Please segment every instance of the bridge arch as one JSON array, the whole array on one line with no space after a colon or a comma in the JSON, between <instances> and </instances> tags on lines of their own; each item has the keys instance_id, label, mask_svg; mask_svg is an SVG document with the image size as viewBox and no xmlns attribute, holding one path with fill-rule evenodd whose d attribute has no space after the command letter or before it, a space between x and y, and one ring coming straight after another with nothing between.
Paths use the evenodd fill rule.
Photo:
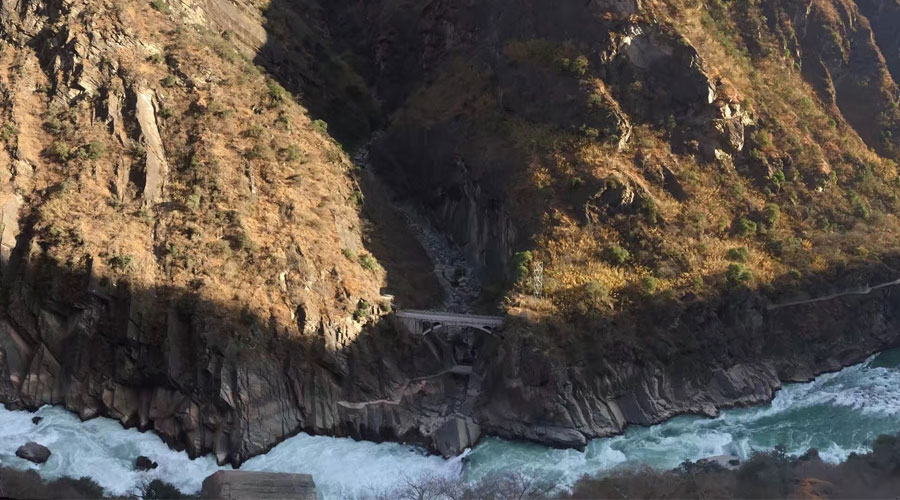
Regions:
<instances>
[{"instance_id":1,"label":"bridge arch","mask_svg":"<svg viewBox=\"0 0 900 500\"><path fill-rule=\"evenodd\" d=\"M503 324L503 317L495 316L483 316L430 311L408 310L397 311L395 315L412 334L425 336L442 328L472 328L489 335L495 335L495 330Z\"/></svg>"}]
</instances>

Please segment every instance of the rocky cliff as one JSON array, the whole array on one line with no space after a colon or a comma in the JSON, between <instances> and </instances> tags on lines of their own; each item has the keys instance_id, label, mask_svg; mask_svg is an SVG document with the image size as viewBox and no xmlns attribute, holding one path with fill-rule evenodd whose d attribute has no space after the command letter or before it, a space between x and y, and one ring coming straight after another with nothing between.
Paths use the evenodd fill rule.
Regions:
<instances>
[{"instance_id":1,"label":"rocky cliff","mask_svg":"<svg viewBox=\"0 0 900 500\"><path fill-rule=\"evenodd\" d=\"M151 429L194 456L213 451L220 462L239 463L301 430L374 439L404 439L432 446L431 434L446 420L448 404L425 393L418 417L407 404L355 408L350 402L407 397L419 400L420 386L406 388L410 378L427 376L451 386L440 362L418 366L422 348L376 325L389 305L379 295L385 273L365 248L359 205L362 197L349 160L327 133L325 122L314 122L280 85L249 60L266 38L259 7L252 3L184 2L5 1L0 3L2 128L0 158L0 372L0 399L18 408L60 403L86 419L104 414L141 429Z\"/></svg>"},{"instance_id":2,"label":"rocky cliff","mask_svg":"<svg viewBox=\"0 0 900 500\"><path fill-rule=\"evenodd\" d=\"M896 277L898 217L896 35L889 21L898 9L893 2L826 0L805 2L467 1L350 2L207 0L101 2L96 0L0 0L0 390L0 400L14 406L64 405L85 419L103 414L158 433L174 446L237 464L299 431L418 443L448 455L477 440L480 431L565 447L686 412L713 415L722 407L766 402L783 381L805 380L899 343L891 288L840 296ZM440 293L424 250L392 204L415 208L476 266L486 287L479 306L509 315L502 336L453 332L417 340L392 321L383 291L397 292L399 306L428 307ZM360 167L371 169L391 191L360 187ZM354 166L343 150L369 143L368 163ZM841 295L827 301L772 307L832 293Z\"/></svg>"}]
</instances>

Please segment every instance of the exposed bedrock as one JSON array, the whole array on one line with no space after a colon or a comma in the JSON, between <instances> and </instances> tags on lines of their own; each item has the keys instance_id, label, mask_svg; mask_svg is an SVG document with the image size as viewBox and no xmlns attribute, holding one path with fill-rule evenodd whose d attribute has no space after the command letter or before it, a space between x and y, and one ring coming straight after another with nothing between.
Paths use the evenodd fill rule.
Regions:
<instances>
[{"instance_id":1,"label":"exposed bedrock","mask_svg":"<svg viewBox=\"0 0 900 500\"><path fill-rule=\"evenodd\" d=\"M581 350L564 353L528 340L528 333L540 331L574 339L584 334L568 326L550 326L516 322L512 328L525 334L525 340L496 344L495 350L482 356L492 362L485 372L484 396L477 402L476 419L485 432L511 438L524 438L558 446L583 447L588 439L618 433L628 424L651 425L682 413L716 416L722 408L768 403L784 382L808 381L818 374L834 371L861 361L873 353L900 345L900 301L890 287L862 295L848 295L822 301L770 310L761 299L747 292L711 301L645 311L628 326L635 340L626 340L613 330L623 328L624 317L611 321L608 332L593 332L595 341L580 341ZM886 271L880 278L893 279ZM681 339L677 345L665 339Z\"/></svg>"},{"instance_id":2,"label":"exposed bedrock","mask_svg":"<svg viewBox=\"0 0 900 500\"><path fill-rule=\"evenodd\" d=\"M427 343L400 332L389 321L371 326L357 340L334 352L326 348L327 338L341 335L334 326L320 326L312 337L291 337L263 326L264 322L250 317L244 326L219 321L216 305L162 290L132 290L125 286L103 288L91 282L87 273L66 274L48 264L34 263L4 294L4 314L0 321L0 401L10 406L35 409L45 404L63 405L84 419L107 415L127 426L156 432L173 447L186 450L191 456L214 452L219 462L238 464L301 431L379 441L389 440L415 443L448 455L459 452L479 438L478 429L457 412L467 399L468 377L452 371L457 359L472 358L468 344L437 338ZM464 432L454 435L448 430L460 420Z\"/></svg>"}]
</instances>

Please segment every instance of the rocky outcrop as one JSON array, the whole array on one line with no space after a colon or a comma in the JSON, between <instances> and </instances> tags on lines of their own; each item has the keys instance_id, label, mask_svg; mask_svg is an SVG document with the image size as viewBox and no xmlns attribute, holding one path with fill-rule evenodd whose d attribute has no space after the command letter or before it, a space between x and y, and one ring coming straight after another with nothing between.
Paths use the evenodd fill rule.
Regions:
<instances>
[{"instance_id":1,"label":"rocky outcrop","mask_svg":"<svg viewBox=\"0 0 900 500\"><path fill-rule=\"evenodd\" d=\"M540 348L528 339L543 332L547 325L519 324L487 355L492 360L485 369L485 387L476 407L476 420L486 433L511 438L524 438L561 447L583 447L592 438L617 434L629 425L652 425L682 413L714 417L724 408L763 404L771 400L783 382L801 382L861 361L870 355L899 345L900 304L887 288L866 295L844 296L815 303L768 310L757 296L736 294L714 302L699 302L683 307L660 306L658 311L643 311L644 317L617 318L607 331L593 331L577 342L586 347L583 356ZM625 323L647 341L620 343L613 340ZM652 344L691 337L695 340L671 349ZM572 326L556 325L556 335L570 335ZM874 280L890 278L890 271L885 268ZM515 341L512 332L522 335Z\"/></svg>"},{"instance_id":2,"label":"rocky outcrop","mask_svg":"<svg viewBox=\"0 0 900 500\"><path fill-rule=\"evenodd\" d=\"M17 449L16 454L17 457L27 460L36 464L43 464L50 458L51 454L49 449L35 442L29 442Z\"/></svg>"},{"instance_id":3,"label":"rocky outcrop","mask_svg":"<svg viewBox=\"0 0 900 500\"><path fill-rule=\"evenodd\" d=\"M303 500L313 500L317 498L316 487L312 476L305 474L297 474L239 471L218 471L204 480L199 498L222 500L238 500L246 498L265 499Z\"/></svg>"},{"instance_id":4,"label":"rocky outcrop","mask_svg":"<svg viewBox=\"0 0 900 500\"><path fill-rule=\"evenodd\" d=\"M822 100L830 105L834 116L842 116L871 147L886 154L893 154L896 144L893 135L900 131L900 115L895 107L898 88L889 71L885 55L895 67L897 45L890 28L885 26L896 12L892 2L855 2L838 0L832 2L770 3L767 14L777 16L779 24L790 24L789 28L796 38L802 69L806 78L817 90ZM879 30L876 36L865 12L871 13ZM773 9L782 8L785 14L777 13Z\"/></svg>"},{"instance_id":5,"label":"rocky outcrop","mask_svg":"<svg viewBox=\"0 0 900 500\"><path fill-rule=\"evenodd\" d=\"M155 469L158 467L158 463L154 462L149 458L145 456L141 455L136 459L135 464L135 470L142 471L147 471Z\"/></svg>"},{"instance_id":6,"label":"rocky outcrop","mask_svg":"<svg viewBox=\"0 0 900 500\"><path fill-rule=\"evenodd\" d=\"M164 182L168 175L168 166L156 119L156 110L154 104L154 97L150 91L139 87L135 92L135 101L134 110L140 129L140 133L145 150L146 158L144 168L143 196L144 202L151 205L158 202L163 194Z\"/></svg>"},{"instance_id":7,"label":"rocky outcrop","mask_svg":"<svg viewBox=\"0 0 900 500\"><path fill-rule=\"evenodd\" d=\"M167 443L194 456L213 452L220 463L238 464L300 431L380 441L391 440L415 443L446 454L455 454L478 441L478 426L463 421L461 434L449 431L459 424L455 415L467 400L468 382L451 370L460 349L477 349L481 343L434 340L440 347L433 351L429 345L395 329L389 322L371 327L353 343L335 353L326 349L325 339L340 333L319 331L319 339L286 338L266 329L248 332L257 339L252 347L235 338L223 343L220 305L194 302L189 311L171 304L186 300L124 287L106 290L85 286L93 281L84 275L65 279L86 287L76 290L43 289L36 285L60 277L60 269L34 262L7 293L5 339L18 338L22 341L0 344L0 388L0 401L14 407L36 409L45 404L62 404L85 420L103 415L119 420L124 426L156 431Z\"/></svg>"}]
</instances>

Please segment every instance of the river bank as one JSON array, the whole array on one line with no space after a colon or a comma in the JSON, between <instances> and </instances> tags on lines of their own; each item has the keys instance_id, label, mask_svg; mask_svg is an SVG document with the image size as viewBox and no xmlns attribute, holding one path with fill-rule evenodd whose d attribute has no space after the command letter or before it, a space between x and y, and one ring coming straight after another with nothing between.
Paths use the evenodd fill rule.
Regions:
<instances>
[{"instance_id":1,"label":"river bank","mask_svg":"<svg viewBox=\"0 0 900 500\"><path fill-rule=\"evenodd\" d=\"M786 385L769 405L725 411L715 419L683 416L652 427L632 427L620 436L590 441L585 451L555 449L533 444L489 438L462 456L448 460L426 454L421 448L389 443L375 443L301 434L289 439L267 453L247 461L242 468L248 470L311 473L325 498L362 498L391 490L404 483L424 476L458 478L474 482L494 474L517 472L567 489L583 476L630 467L672 468L684 461L729 453L745 459L757 451L766 451L783 444L789 454L799 455L815 447L827 463L843 462L851 453L868 451L870 443L879 435L896 433L900 402L900 350L875 355L861 364L822 376L809 383ZM128 494L149 480L163 478L188 494L198 491L203 479L219 468L211 455L190 460L186 453L171 450L156 435L123 428L118 422L103 417L84 422L60 407L44 407L34 413L0 409L0 466L37 470L48 480L64 476L92 478L111 494ZM29 440L40 442L54 451L48 463L37 467L14 456L16 447ZM133 471L134 458L144 454L160 464L158 469L146 472ZM43 417L38 424L31 423L34 416Z\"/></svg>"}]
</instances>

